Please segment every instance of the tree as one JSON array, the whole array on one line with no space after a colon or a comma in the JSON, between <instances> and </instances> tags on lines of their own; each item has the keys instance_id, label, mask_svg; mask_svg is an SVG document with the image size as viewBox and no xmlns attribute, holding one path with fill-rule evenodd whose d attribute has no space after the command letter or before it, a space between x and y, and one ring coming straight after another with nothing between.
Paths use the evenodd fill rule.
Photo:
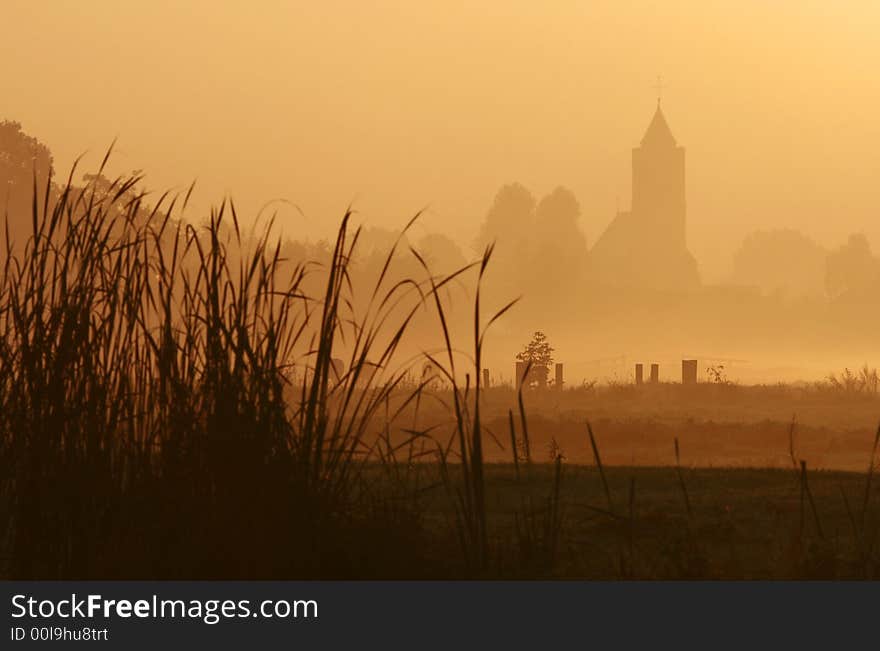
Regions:
<instances>
[{"instance_id":1,"label":"tree","mask_svg":"<svg viewBox=\"0 0 880 651\"><path fill-rule=\"evenodd\" d=\"M53 170L53 161L51 153L47 146L22 131L20 122L5 120L0 123L0 218L8 214L10 222L10 227L14 235L23 236L21 228L31 223L31 216L35 174L37 179L39 192L45 192L45 186Z\"/></svg>"},{"instance_id":2,"label":"tree","mask_svg":"<svg viewBox=\"0 0 880 651\"><path fill-rule=\"evenodd\" d=\"M465 266L467 262L459 247L451 238L439 233L431 233L422 237L417 243L415 248L425 260L433 272L451 273Z\"/></svg>"},{"instance_id":3,"label":"tree","mask_svg":"<svg viewBox=\"0 0 880 651\"><path fill-rule=\"evenodd\" d=\"M553 362L553 354L554 350L550 345L545 334L541 331L536 331L531 340L516 357L517 360L530 365L527 380L529 386L545 387L547 384L550 367Z\"/></svg>"},{"instance_id":4,"label":"tree","mask_svg":"<svg viewBox=\"0 0 880 651\"><path fill-rule=\"evenodd\" d=\"M872 293L880 284L880 262L873 256L866 236L860 233L850 235L847 243L828 255L826 261L826 288L829 296L833 299L847 295L851 297L861 297Z\"/></svg>"},{"instance_id":5,"label":"tree","mask_svg":"<svg viewBox=\"0 0 880 651\"><path fill-rule=\"evenodd\" d=\"M546 228L554 232L576 233L577 239L584 240L584 235L580 230L577 223L580 213L580 205L572 191L560 185L549 194L543 197L537 205L535 212L538 224L542 228Z\"/></svg>"},{"instance_id":6,"label":"tree","mask_svg":"<svg viewBox=\"0 0 880 651\"><path fill-rule=\"evenodd\" d=\"M768 293L781 293L799 296L823 294L826 250L806 235L794 229L778 229L774 230L761 230L750 233L743 241L733 258L733 281L739 284L755 286Z\"/></svg>"},{"instance_id":7,"label":"tree","mask_svg":"<svg viewBox=\"0 0 880 651\"><path fill-rule=\"evenodd\" d=\"M536 272L536 283L541 295L552 302L557 302L577 289L584 274L588 250L585 236L579 225L580 213L580 206L573 192L566 188L560 186L541 199L535 210L535 225L532 231L532 267Z\"/></svg>"},{"instance_id":8,"label":"tree","mask_svg":"<svg viewBox=\"0 0 880 651\"><path fill-rule=\"evenodd\" d=\"M569 296L583 288L588 250L585 237L579 225L580 207L576 198L570 190L560 186L537 202L528 189L517 182L501 187L482 225L476 242L479 254L488 243L496 242L487 282L490 296L502 300L517 296L524 297L519 311L528 314L563 310Z\"/></svg>"},{"instance_id":9,"label":"tree","mask_svg":"<svg viewBox=\"0 0 880 651\"><path fill-rule=\"evenodd\" d=\"M481 249L498 238L501 242L518 240L529 232L534 221L535 205L535 199L526 187L519 183L513 183L504 186L498 191L482 225L477 240L477 248Z\"/></svg>"}]
</instances>

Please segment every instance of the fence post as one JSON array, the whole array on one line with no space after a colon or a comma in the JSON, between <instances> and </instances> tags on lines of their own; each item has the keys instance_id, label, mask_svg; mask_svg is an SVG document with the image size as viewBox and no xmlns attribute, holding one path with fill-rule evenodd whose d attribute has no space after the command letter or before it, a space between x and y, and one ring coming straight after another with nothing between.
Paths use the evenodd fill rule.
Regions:
<instances>
[{"instance_id":1,"label":"fence post","mask_svg":"<svg viewBox=\"0 0 880 651\"><path fill-rule=\"evenodd\" d=\"M653 385L659 383L659 364L652 363L650 369L650 381Z\"/></svg>"},{"instance_id":2,"label":"fence post","mask_svg":"<svg viewBox=\"0 0 880 651\"><path fill-rule=\"evenodd\" d=\"M563 374L563 363L556 363L555 368L555 389L562 391L564 383Z\"/></svg>"},{"instance_id":3,"label":"fence post","mask_svg":"<svg viewBox=\"0 0 880 651\"><path fill-rule=\"evenodd\" d=\"M483 372L483 388L489 388L490 384L490 374L489 369L485 368L484 368L482 372Z\"/></svg>"},{"instance_id":4,"label":"fence post","mask_svg":"<svg viewBox=\"0 0 880 651\"><path fill-rule=\"evenodd\" d=\"M643 382L643 364L637 363L635 366L635 384L640 386Z\"/></svg>"},{"instance_id":5,"label":"fence post","mask_svg":"<svg viewBox=\"0 0 880 651\"><path fill-rule=\"evenodd\" d=\"M697 360L691 359L689 360L682 360L682 385L692 385L697 383Z\"/></svg>"}]
</instances>

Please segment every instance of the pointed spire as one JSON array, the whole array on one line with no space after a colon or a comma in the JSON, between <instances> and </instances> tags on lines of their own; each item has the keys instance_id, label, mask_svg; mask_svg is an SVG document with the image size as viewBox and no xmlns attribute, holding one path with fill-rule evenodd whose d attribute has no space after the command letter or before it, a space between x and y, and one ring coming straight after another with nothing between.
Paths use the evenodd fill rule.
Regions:
<instances>
[{"instance_id":1,"label":"pointed spire","mask_svg":"<svg viewBox=\"0 0 880 651\"><path fill-rule=\"evenodd\" d=\"M660 99L658 96L656 110L651 122L646 132L641 141L642 147L675 147L677 143L671 132L660 105Z\"/></svg>"}]
</instances>

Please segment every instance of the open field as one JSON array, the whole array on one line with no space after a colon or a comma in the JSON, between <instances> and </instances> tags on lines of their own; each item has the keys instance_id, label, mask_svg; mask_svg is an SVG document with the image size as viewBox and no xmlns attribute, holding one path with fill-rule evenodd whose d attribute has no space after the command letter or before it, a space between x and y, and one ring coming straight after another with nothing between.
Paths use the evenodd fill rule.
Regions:
<instances>
[{"instance_id":1,"label":"open field","mask_svg":"<svg viewBox=\"0 0 880 651\"><path fill-rule=\"evenodd\" d=\"M560 520L557 546L550 557L549 550L532 548L526 558L509 556L524 538L516 523L522 527L523 503L530 500L540 519L554 488L553 464L536 464L530 469L522 468L519 482L511 463L487 465L487 505L492 512L491 525L497 550L496 571L504 576L543 576L561 578L715 578L744 579L817 578L873 578L878 568L866 550L876 535L876 520L868 518L865 536L858 534L867 478L863 474L836 472L809 472L807 477L808 495L801 495L801 474L792 470L750 469L681 469L684 488L674 467L605 468L611 503L610 507L599 470L594 466L572 465L563 467L559 493ZM428 516L441 535L452 515L444 498L438 492L424 502ZM877 497L873 491L868 514L877 514Z\"/></svg>"},{"instance_id":2,"label":"open field","mask_svg":"<svg viewBox=\"0 0 880 651\"><path fill-rule=\"evenodd\" d=\"M815 468L864 472L868 463L872 442L880 417L880 396L864 393L848 393L820 385L769 385L749 386L702 384L689 388L673 383L653 386L615 385L557 391L528 391L523 394L534 461L548 461L552 441L570 463L591 462L591 451L586 435L586 421L591 422L607 465L658 466L674 463L673 439L679 438L682 463L688 466L791 468L792 443L796 458ZM483 424L507 448L509 421L508 410L513 410L516 426L520 429L516 391L507 386L484 391ZM510 454L498 445L487 443L486 458L493 461L507 461ZM424 415L423 422L431 422L432 415Z\"/></svg>"}]
</instances>

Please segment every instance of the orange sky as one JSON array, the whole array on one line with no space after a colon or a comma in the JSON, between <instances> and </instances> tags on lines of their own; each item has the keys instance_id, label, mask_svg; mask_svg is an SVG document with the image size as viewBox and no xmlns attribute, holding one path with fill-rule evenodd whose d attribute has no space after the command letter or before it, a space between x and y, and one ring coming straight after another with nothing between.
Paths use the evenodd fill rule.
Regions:
<instances>
[{"instance_id":1,"label":"orange sky","mask_svg":"<svg viewBox=\"0 0 880 651\"><path fill-rule=\"evenodd\" d=\"M430 207L425 229L446 231L464 243L470 242L499 185L516 179L541 195L560 183L573 189L582 204L584 230L592 243L619 205L629 205L629 156L653 113L655 76L664 75L664 108L675 136L688 150L689 241L708 281L724 277L732 251L748 231L763 226L796 226L828 245L838 245L850 231L865 231L879 251L880 148L880 3L799 1L531 2L516 0L469 2L342 1L302 2L149 2L4 0L0 52L4 64L0 116L18 120L52 149L63 172L77 154L89 149L93 166L114 136L119 138L116 169L144 168L154 187L182 186L199 177L198 208L231 192L244 210L254 212L267 200L283 197L300 205L307 218L281 210L288 232L325 236L350 202L374 225L401 225L417 208Z\"/></svg>"}]
</instances>

